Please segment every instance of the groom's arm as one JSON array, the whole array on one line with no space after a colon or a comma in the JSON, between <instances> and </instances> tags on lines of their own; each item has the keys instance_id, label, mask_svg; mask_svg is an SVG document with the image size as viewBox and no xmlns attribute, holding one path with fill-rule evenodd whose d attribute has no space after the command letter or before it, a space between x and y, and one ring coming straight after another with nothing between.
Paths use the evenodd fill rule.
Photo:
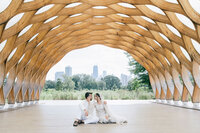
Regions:
<instances>
[{"instance_id":1,"label":"groom's arm","mask_svg":"<svg viewBox=\"0 0 200 133\"><path fill-rule=\"evenodd\" d=\"M82 111L86 110L86 109L83 103L80 103L79 106Z\"/></svg>"},{"instance_id":2,"label":"groom's arm","mask_svg":"<svg viewBox=\"0 0 200 133\"><path fill-rule=\"evenodd\" d=\"M88 112L85 107L83 103L80 103L79 106L82 112L83 111L84 112L86 116L88 116Z\"/></svg>"}]
</instances>

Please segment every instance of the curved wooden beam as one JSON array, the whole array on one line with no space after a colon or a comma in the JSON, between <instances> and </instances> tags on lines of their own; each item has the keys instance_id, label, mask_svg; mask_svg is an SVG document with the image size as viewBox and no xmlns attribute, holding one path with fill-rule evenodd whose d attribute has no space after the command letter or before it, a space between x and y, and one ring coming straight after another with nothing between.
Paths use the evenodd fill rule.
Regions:
<instances>
[{"instance_id":1,"label":"curved wooden beam","mask_svg":"<svg viewBox=\"0 0 200 133\"><path fill-rule=\"evenodd\" d=\"M5 99L8 99L9 103L38 100L45 81L46 76L49 70L65 56L70 51L96 44L101 44L106 46L125 50L148 71L152 87L155 94L156 98L171 100L173 98L176 102L181 96L183 101L187 101L189 93L192 97L192 101L196 103L200 101L200 82L199 77L200 73L199 69L200 59L200 55L198 49L193 45L200 45L200 14L194 10L188 1L180 0L178 4L168 2L164 0L96 0L72 0L68 1L64 0L37 0L25 3L21 0L13 0L10 4L4 11L0 13L0 45L2 48L0 51L0 104L5 104ZM177 13L183 15L189 19L194 26L194 29L183 24L181 20L177 17ZM9 21L14 17L23 12L22 18L10 28L6 28ZM38 13L38 10L46 6L53 6L45 12ZM156 12L147 5L155 6L160 9L160 13ZM66 5L75 3L80 1L80 5L72 7ZM130 4L130 7L124 6L118 3L125 3ZM102 9L96 8L96 6L104 6ZM192 40L194 40L199 44L193 44ZM4 84L5 79L7 79L6 83Z\"/></svg>"}]
</instances>

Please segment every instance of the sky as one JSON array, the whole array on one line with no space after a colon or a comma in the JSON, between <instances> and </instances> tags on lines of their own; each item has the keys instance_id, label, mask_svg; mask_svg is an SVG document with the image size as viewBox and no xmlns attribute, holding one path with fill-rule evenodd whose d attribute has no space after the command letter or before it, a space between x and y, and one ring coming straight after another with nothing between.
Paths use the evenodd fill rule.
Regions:
<instances>
[{"instance_id":1,"label":"sky","mask_svg":"<svg viewBox=\"0 0 200 133\"><path fill-rule=\"evenodd\" d=\"M85 48L74 50L65 55L62 60L61 60L55 65L51 68L47 75L47 80L54 80L55 78L55 72L58 71L62 71L64 72L66 66L71 66L72 68L72 74L79 74L83 73L91 75L93 71L93 66L96 65L98 66L99 75L101 75L104 70L107 71L107 74L112 74L116 76L120 77L121 73L128 75L130 75L129 70L128 59L124 53L125 53L125 51L118 49L108 47L103 45L100 45L96 44L98 45L93 45Z\"/></svg>"}]
</instances>

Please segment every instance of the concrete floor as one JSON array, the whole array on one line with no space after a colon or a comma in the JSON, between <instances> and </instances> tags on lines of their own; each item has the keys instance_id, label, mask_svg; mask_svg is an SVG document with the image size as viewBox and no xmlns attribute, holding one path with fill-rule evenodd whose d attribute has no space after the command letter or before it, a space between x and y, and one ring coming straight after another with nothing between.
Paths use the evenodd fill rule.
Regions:
<instances>
[{"instance_id":1,"label":"concrete floor","mask_svg":"<svg viewBox=\"0 0 200 133\"><path fill-rule=\"evenodd\" d=\"M185 133L200 133L200 111L193 110L153 103L144 104L142 103L138 103L136 104L132 104L110 105L110 106L117 114L125 116L128 120L127 124L120 125L114 124L99 124L81 125L77 127L72 126L74 118L78 109L77 105L54 105L42 104L34 105L5 112L0 112L0 133L123 133Z\"/></svg>"}]
</instances>

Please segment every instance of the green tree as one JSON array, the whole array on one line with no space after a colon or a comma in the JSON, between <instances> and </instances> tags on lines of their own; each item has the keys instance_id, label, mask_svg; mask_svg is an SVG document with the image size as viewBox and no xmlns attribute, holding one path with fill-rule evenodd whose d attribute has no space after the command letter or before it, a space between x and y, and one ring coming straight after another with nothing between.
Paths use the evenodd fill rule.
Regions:
<instances>
[{"instance_id":1,"label":"green tree","mask_svg":"<svg viewBox=\"0 0 200 133\"><path fill-rule=\"evenodd\" d=\"M116 88L120 89L121 87L121 83L119 78L115 76L111 75L108 75L104 77L103 80L106 84L106 88L110 90L115 88L116 90ZM114 87L115 86L117 87Z\"/></svg>"},{"instance_id":2,"label":"green tree","mask_svg":"<svg viewBox=\"0 0 200 133\"><path fill-rule=\"evenodd\" d=\"M58 79L56 83L56 90L62 90L63 88L63 84L61 80L62 79Z\"/></svg>"},{"instance_id":3,"label":"green tree","mask_svg":"<svg viewBox=\"0 0 200 133\"><path fill-rule=\"evenodd\" d=\"M62 77L64 77L63 84L63 89L66 90L74 90L75 86L75 84L71 77L69 77L65 75Z\"/></svg>"},{"instance_id":4,"label":"green tree","mask_svg":"<svg viewBox=\"0 0 200 133\"><path fill-rule=\"evenodd\" d=\"M82 74L80 76L80 85L82 89L90 89L88 90L93 89L97 89L97 85L95 81L90 75Z\"/></svg>"},{"instance_id":5,"label":"green tree","mask_svg":"<svg viewBox=\"0 0 200 133\"><path fill-rule=\"evenodd\" d=\"M93 89L97 89L97 84L95 80L89 75L83 74L76 74L78 75L74 75L72 78L73 82L74 80L75 85L75 89L77 90L86 89L90 89L88 90Z\"/></svg>"},{"instance_id":6,"label":"green tree","mask_svg":"<svg viewBox=\"0 0 200 133\"><path fill-rule=\"evenodd\" d=\"M118 88L115 83L112 87L112 91L113 90L119 89Z\"/></svg>"},{"instance_id":7,"label":"green tree","mask_svg":"<svg viewBox=\"0 0 200 133\"><path fill-rule=\"evenodd\" d=\"M102 80L100 81L98 81L97 84L97 88L100 90L104 90L106 87L106 83Z\"/></svg>"},{"instance_id":8,"label":"green tree","mask_svg":"<svg viewBox=\"0 0 200 133\"><path fill-rule=\"evenodd\" d=\"M136 76L137 79L140 84L149 88L150 90L151 88L151 87L148 73L146 69L136 61L135 61L131 55L127 53L125 53L127 56L129 60L129 67L130 65L129 71ZM135 80L134 82L136 82Z\"/></svg>"},{"instance_id":9,"label":"green tree","mask_svg":"<svg viewBox=\"0 0 200 133\"><path fill-rule=\"evenodd\" d=\"M133 79L128 82L127 89L131 91L131 90L135 90L140 87L140 84L138 79L136 78Z\"/></svg>"},{"instance_id":10,"label":"green tree","mask_svg":"<svg viewBox=\"0 0 200 133\"><path fill-rule=\"evenodd\" d=\"M47 80L45 83L44 88L47 89L53 89L54 88L55 90L56 86L56 82L55 81Z\"/></svg>"},{"instance_id":11,"label":"green tree","mask_svg":"<svg viewBox=\"0 0 200 133\"><path fill-rule=\"evenodd\" d=\"M78 73L76 76L75 74L72 78L72 80L75 84L75 88L73 89L77 90L80 90L81 89L80 82L80 75Z\"/></svg>"}]
</instances>

